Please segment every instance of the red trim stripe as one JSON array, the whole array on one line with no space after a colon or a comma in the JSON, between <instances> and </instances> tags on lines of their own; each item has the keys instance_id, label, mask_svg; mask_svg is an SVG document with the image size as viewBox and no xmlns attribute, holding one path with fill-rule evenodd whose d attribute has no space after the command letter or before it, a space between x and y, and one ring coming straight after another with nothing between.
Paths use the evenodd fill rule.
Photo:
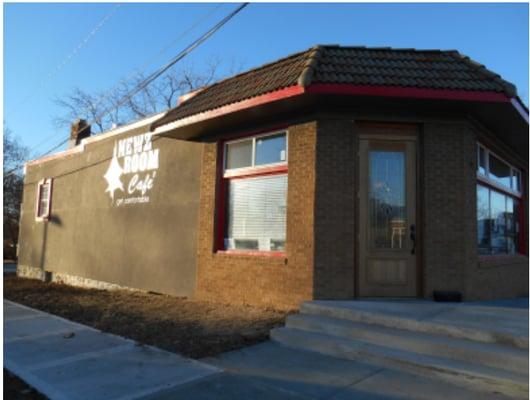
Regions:
<instances>
[{"instance_id":1,"label":"red trim stripe","mask_svg":"<svg viewBox=\"0 0 530 400\"><path fill-rule=\"evenodd\" d=\"M473 101L496 102L510 102L510 98L502 93L487 91L482 92L476 91L453 90L443 89L432 89L405 87L377 86L342 84L332 83L328 84L316 83L307 87L305 93L326 94L333 94L365 96L395 97L408 98L435 99Z\"/></svg>"},{"instance_id":2,"label":"red trim stripe","mask_svg":"<svg viewBox=\"0 0 530 400\"><path fill-rule=\"evenodd\" d=\"M260 167L244 168L237 170L229 170L224 173L224 179L232 179L245 178L255 176L262 176L276 174L287 173L288 169L287 163L284 165L275 166L267 167Z\"/></svg>"}]
</instances>

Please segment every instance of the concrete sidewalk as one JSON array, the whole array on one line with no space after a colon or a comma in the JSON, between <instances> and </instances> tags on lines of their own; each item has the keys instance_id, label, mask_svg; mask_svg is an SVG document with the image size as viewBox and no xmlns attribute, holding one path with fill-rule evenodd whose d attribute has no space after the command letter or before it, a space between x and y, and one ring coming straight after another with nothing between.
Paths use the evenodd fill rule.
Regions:
<instances>
[{"instance_id":1,"label":"concrete sidewalk","mask_svg":"<svg viewBox=\"0 0 530 400\"><path fill-rule=\"evenodd\" d=\"M149 346L138 345L133 341L113 335L8 301L4 299L4 367L53 400L80 399L92 400L103 399L138 399L160 394L184 384L202 379L220 372L218 368Z\"/></svg>"},{"instance_id":2,"label":"concrete sidewalk","mask_svg":"<svg viewBox=\"0 0 530 400\"><path fill-rule=\"evenodd\" d=\"M203 400L226 399L278 399L282 400L319 399L341 400L346 399L372 400L423 399L506 399L502 394L478 392L449 384L445 381L416 375L362 362L343 359L286 347L274 342L268 342L199 361L192 360L148 346L138 346L132 341L96 330L64 319L4 300L4 366L53 400L80 399L150 399L154 400L195 399Z\"/></svg>"}]
</instances>

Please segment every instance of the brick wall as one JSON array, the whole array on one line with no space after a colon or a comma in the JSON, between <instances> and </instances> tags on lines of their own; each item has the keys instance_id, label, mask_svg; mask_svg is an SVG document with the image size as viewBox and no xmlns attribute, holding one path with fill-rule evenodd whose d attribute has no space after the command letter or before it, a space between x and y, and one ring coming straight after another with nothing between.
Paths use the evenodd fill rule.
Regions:
<instances>
[{"instance_id":1,"label":"brick wall","mask_svg":"<svg viewBox=\"0 0 530 400\"><path fill-rule=\"evenodd\" d=\"M323 119L318 122L317 150L316 165L315 223L315 252L314 281L315 299L350 299L354 297L355 218L355 164L356 144L353 121L344 119Z\"/></svg>"},{"instance_id":2,"label":"brick wall","mask_svg":"<svg viewBox=\"0 0 530 400\"><path fill-rule=\"evenodd\" d=\"M419 189L423 191L424 218L423 222L424 268L424 297L432 297L433 290L455 290L465 293L466 267L477 263L476 239L476 193L475 165L473 161L476 156L474 144L476 140L472 131L464 125L452 124L426 123L423 130L423 159L424 187Z\"/></svg>"},{"instance_id":3,"label":"brick wall","mask_svg":"<svg viewBox=\"0 0 530 400\"><path fill-rule=\"evenodd\" d=\"M431 297L433 290L457 290L463 292L465 300L483 300L528 295L528 257L520 255L491 257L491 256L479 257L477 248L476 189L476 146L478 134L465 124L438 124L424 124L423 168L424 178L423 198L424 204L424 267L425 297ZM507 161L511 161L509 155L504 155Z\"/></svg>"},{"instance_id":4,"label":"brick wall","mask_svg":"<svg viewBox=\"0 0 530 400\"><path fill-rule=\"evenodd\" d=\"M315 174L315 165L317 133L316 122L310 122L289 127L288 158L289 162L287 210L286 256L281 258L276 257L240 255L216 253L214 249L218 151L216 142L205 145L201 178L201 193L199 219L197 271L197 298L222 302L241 303L288 308L296 307L303 301L313 298L313 262L314 248L313 237Z\"/></svg>"}]
</instances>

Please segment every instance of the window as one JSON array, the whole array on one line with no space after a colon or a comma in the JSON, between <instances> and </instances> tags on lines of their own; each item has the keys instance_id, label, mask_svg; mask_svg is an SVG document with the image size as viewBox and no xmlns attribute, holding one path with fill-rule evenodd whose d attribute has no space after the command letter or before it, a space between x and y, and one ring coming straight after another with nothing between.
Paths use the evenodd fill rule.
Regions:
<instances>
[{"instance_id":1,"label":"window","mask_svg":"<svg viewBox=\"0 0 530 400\"><path fill-rule=\"evenodd\" d=\"M520 200L522 193L521 172L492 153L480 144L478 148L477 189L477 226L478 250L480 255L514 254L521 250L522 241L520 237L522 228L519 222L522 204Z\"/></svg>"},{"instance_id":2,"label":"window","mask_svg":"<svg viewBox=\"0 0 530 400\"><path fill-rule=\"evenodd\" d=\"M222 240L217 247L226 250L272 252L285 252L287 184L288 180L287 169L287 132L281 132L272 134L262 135L226 143L224 147L225 161L223 175L224 198L225 202L224 217L226 222L222 224Z\"/></svg>"},{"instance_id":3,"label":"window","mask_svg":"<svg viewBox=\"0 0 530 400\"><path fill-rule=\"evenodd\" d=\"M495 155L480 144L478 146L478 152L477 175L486 182L497 187L502 190L506 190L515 194L521 194L522 190L521 185L521 171L515 168Z\"/></svg>"},{"instance_id":4,"label":"window","mask_svg":"<svg viewBox=\"0 0 530 400\"><path fill-rule=\"evenodd\" d=\"M37 186L36 214L36 220L48 220L50 215L51 204L52 188L52 178L48 178L40 181Z\"/></svg>"},{"instance_id":5,"label":"window","mask_svg":"<svg viewBox=\"0 0 530 400\"><path fill-rule=\"evenodd\" d=\"M477 220L478 242L479 254L483 255L496 254L514 254L518 251L519 233L518 210L519 204L519 200L479 184L477 186Z\"/></svg>"}]
</instances>

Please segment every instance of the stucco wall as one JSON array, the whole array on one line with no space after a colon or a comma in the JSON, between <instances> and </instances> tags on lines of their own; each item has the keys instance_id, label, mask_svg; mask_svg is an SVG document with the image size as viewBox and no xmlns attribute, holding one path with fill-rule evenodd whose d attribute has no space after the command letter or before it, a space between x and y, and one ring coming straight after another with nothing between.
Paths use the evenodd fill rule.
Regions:
<instances>
[{"instance_id":1,"label":"stucco wall","mask_svg":"<svg viewBox=\"0 0 530 400\"><path fill-rule=\"evenodd\" d=\"M22 210L19 255L19 265L146 290L176 295L189 296L194 294L196 273L196 228L198 217L199 185L202 151L201 144L162 138L153 140L152 147L159 150L159 167L149 172L154 179L152 188L143 195L137 193L128 197L149 197L149 202L117 205L116 200L123 197L124 191L116 189L114 201L106 190L108 185L104 177L112 158L115 145L118 140L139 135L147 131L145 127L86 145L83 152L28 167L26 174ZM36 186L39 179L54 178L51 217L49 222L35 221ZM125 192L134 173L121 176ZM138 173L140 179L144 178L148 172ZM124 158L120 162L124 167Z\"/></svg>"}]
</instances>

